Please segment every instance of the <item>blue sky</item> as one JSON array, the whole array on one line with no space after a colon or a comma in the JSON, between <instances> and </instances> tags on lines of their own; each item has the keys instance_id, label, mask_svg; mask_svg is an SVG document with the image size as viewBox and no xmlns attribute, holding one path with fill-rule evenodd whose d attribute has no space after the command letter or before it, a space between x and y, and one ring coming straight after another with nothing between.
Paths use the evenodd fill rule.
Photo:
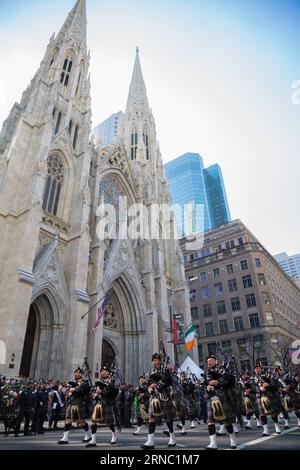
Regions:
<instances>
[{"instance_id":1,"label":"blue sky","mask_svg":"<svg viewBox=\"0 0 300 470\"><path fill-rule=\"evenodd\" d=\"M300 78L300 0L197 0L126 0L88 0L88 39L91 57L92 101L93 121L95 125L113 113L125 108L136 45L140 47L142 65L150 103L156 120L158 136L165 162L188 151L201 153L206 166L218 162L222 168L232 216L241 219L273 255L284 250L292 254L300 251L299 183L300 171L300 106L292 103L292 83ZM18 100L38 67L52 32L57 32L73 4L73 0L0 0L0 122L5 119L13 103Z\"/></svg>"}]
</instances>

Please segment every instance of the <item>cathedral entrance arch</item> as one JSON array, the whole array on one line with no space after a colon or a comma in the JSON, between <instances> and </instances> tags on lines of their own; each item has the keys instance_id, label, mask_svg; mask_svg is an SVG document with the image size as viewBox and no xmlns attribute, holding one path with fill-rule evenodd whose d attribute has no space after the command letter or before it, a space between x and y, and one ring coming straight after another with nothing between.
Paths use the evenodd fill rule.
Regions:
<instances>
[{"instance_id":1,"label":"cathedral entrance arch","mask_svg":"<svg viewBox=\"0 0 300 470\"><path fill-rule=\"evenodd\" d=\"M34 300L30 308L27 324L20 369L20 374L27 377L34 377L40 379L58 378L59 372L62 329L59 325L55 325L53 308L47 296L44 294Z\"/></svg>"}]
</instances>

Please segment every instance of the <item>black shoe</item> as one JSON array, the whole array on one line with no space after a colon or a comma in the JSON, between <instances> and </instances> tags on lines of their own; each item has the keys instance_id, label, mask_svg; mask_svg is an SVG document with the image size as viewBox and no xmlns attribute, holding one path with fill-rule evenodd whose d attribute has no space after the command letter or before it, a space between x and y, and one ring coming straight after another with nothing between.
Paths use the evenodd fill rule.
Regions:
<instances>
[{"instance_id":1,"label":"black shoe","mask_svg":"<svg viewBox=\"0 0 300 470\"><path fill-rule=\"evenodd\" d=\"M90 438L86 440L84 439L83 438L82 443L88 443L93 439L91 438Z\"/></svg>"},{"instance_id":2,"label":"black shoe","mask_svg":"<svg viewBox=\"0 0 300 470\"><path fill-rule=\"evenodd\" d=\"M176 426L178 429L182 429L182 425L177 424Z\"/></svg>"},{"instance_id":3,"label":"black shoe","mask_svg":"<svg viewBox=\"0 0 300 470\"><path fill-rule=\"evenodd\" d=\"M177 444L175 443L173 444L168 444L168 447L171 448L176 447Z\"/></svg>"},{"instance_id":4,"label":"black shoe","mask_svg":"<svg viewBox=\"0 0 300 470\"><path fill-rule=\"evenodd\" d=\"M153 446L148 446L145 445L141 446L141 449L146 450L153 450L156 448Z\"/></svg>"},{"instance_id":5,"label":"black shoe","mask_svg":"<svg viewBox=\"0 0 300 470\"><path fill-rule=\"evenodd\" d=\"M221 433L217 432L216 435L220 437L222 437L226 436L226 433Z\"/></svg>"},{"instance_id":6,"label":"black shoe","mask_svg":"<svg viewBox=\"0 0 300 470\"><path fill-rule=\"evenodd\" d=\"M29 433L24 433L24 436L31 436L37 433L27 432Z\"/></svg>"},{"instance_id":7,"label":"black shoe","mask_svg":"<svg viewBox=\"0 0 300 470\"><path fill-rule=\"evenodd\" d=\"M218 449L219 448L215 448L205 447L205 450L210 451L217 451Z\"/></svg>"},{"instance_id":8,"label":"black shoe","mask_svg":"<svg viewBox=\"0 0 300 470\"><path fill-rule=\"evenodd\" d=\"M245 429L247 430L251 430L252 428L248 426L246 426Z\"/></svg>"},{"instance_id":9,"label":"black shoe","mask_svg":"<svg viewBox=\"0 0 300 470\"><path fill-rule=\"evenodd\" d=\"M285 430L290 429L290 426L284 426L284 428Z\"/></svg>"},{"instance_id":10,"label":"black shoe","mask_svg":"<svg viewBox=\"0 0 300 470\"><path fill-rule=\"evenodd\" d=\"M185 430L185 432L181 432L180 435L180 436L184 436L188 434L187 433Z\"/></svg>"},{"instance_id":11,"label":"black shoe","mask_svg":"<svg viewBox=\"0 0 300 470\"><path fill-rule=\"evenodd\" d=\"M164 429L163 433L168 436L170 435L169 431L165 430Z\"/></svg>"},{"instance_id":12,"label":"black shoe","mask_svg":"<svg viewBox=\"0 0 300 470\"><path fill-rule=\"evenodd\" d=\"M230 446L231 451L232 450L234 450L238 447L236 446Z\"/></svg>"},{"instance_id":13,"label":"black shoe","mask_svg":"<svg viewBox=\"0 0 300 470\"><path fill-rule=\"evenodd\" d=\"M90 443L88 444L84 447L89 448L94 448L98 446L96 444L92 444Z\"/></svg>"},{"instance_id":14,"label":"black shoe","mask_svg":"<svg viewBox=\"0 0 300 470\"><path fill-rule=\"evenodd\" d=\"M270 436L270 434L264 433L261 435L264 437Z\"/></svg>"},{"instance_id":15,"label":"black shoe","mask_svg":"<svg viewBox=\"0 0 300 470\"><path fill-rule=\"evenodd\" d=\"M67 441L59 441L58 444L61 445L66 445L70 443Z\"/></svg>"}]
</instances>

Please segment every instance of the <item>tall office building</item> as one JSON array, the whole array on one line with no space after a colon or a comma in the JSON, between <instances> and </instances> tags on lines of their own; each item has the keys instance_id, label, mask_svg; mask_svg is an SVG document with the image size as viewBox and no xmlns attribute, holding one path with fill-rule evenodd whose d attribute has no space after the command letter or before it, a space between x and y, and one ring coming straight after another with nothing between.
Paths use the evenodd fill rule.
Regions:
<instances>
[{"instance_id":1,"label":"tall office building","mask_svg":"<svg viewBox=\"0 0 300 470\"><path fill-rule=\"evenodd\" d=\"M179 236L182 237L216 228L231 221L231 217L228 204L222 173L220 166L216 164L205 169L202 157L196 153L187 153L164 165L168 181L173 204L181 206L181 210L175 210L176 214ZM191 206L184 209L184 205L191 205Z\"/></svg>"},{"instance_id":2,"label":"tall office building","mask_svg":"<svg viewBox=\"0 0 300 470\"><path fill-rule=\"evenodd\" d=\"M103 147L110 145L115 138L116 138L118 134L124 117L124 112L120 111L111 116L94 128L93 133L96 141L100 140Z\"/></svg>"},{"instance_id":3,"label":"tall office building","mask_svg":"<svg viewBox=\"0 0 300 470\"><path fill-rule=\"evenodd\" d=\"M213 229L225 224L231 221L231 217L226 193L221 169L218 164L214 164L206 169L204 169L204 179L205 183L210 216L211 222L211 228Z\"/></svg>"},{"instance_id":4,"label":"tall office building","mask_svg":"<svg viewBox=\"0 0 300 470\"><path fill-rule=\"evenodd\" d=\"M209 230L211 229L211 223L206 190L204 176L204 167L202 158L199 154L193 153L186 153L165 165L165 170L169 185L173 205L179 205L182 210L176 210L176 215L178 227L178 232L180 237Z\"/></svg>"},{"instance_id":5,"label":"tall office building","mask_svg":"<svg viewBox=\"0 0 300 470\"><path fill-rule=\"evenodd\" d=\"M288 256L288 254L284 252L274 256L277 262L286 273L291 277L295 279L298 284L300 284L300 253L290 256Z\"/></svg>"}]
</instances>

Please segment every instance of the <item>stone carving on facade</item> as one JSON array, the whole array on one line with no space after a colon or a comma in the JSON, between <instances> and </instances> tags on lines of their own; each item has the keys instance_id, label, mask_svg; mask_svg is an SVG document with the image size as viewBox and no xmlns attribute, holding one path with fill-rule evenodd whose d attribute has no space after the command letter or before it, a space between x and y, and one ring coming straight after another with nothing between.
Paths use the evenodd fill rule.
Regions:
<instances>
[{"instance_id":1,"label":"stone carving on facade","mask_svg":"<svg viewBox=\"0 0 300 470\"><path fill-rule=\"evenodd\" d=\"M109 302L109 303L106 310L104 318L104 327L112 329L117 329L119 328L119 324L118 319L114 310L112 302Z\"/></svg>"}]
</instances>

